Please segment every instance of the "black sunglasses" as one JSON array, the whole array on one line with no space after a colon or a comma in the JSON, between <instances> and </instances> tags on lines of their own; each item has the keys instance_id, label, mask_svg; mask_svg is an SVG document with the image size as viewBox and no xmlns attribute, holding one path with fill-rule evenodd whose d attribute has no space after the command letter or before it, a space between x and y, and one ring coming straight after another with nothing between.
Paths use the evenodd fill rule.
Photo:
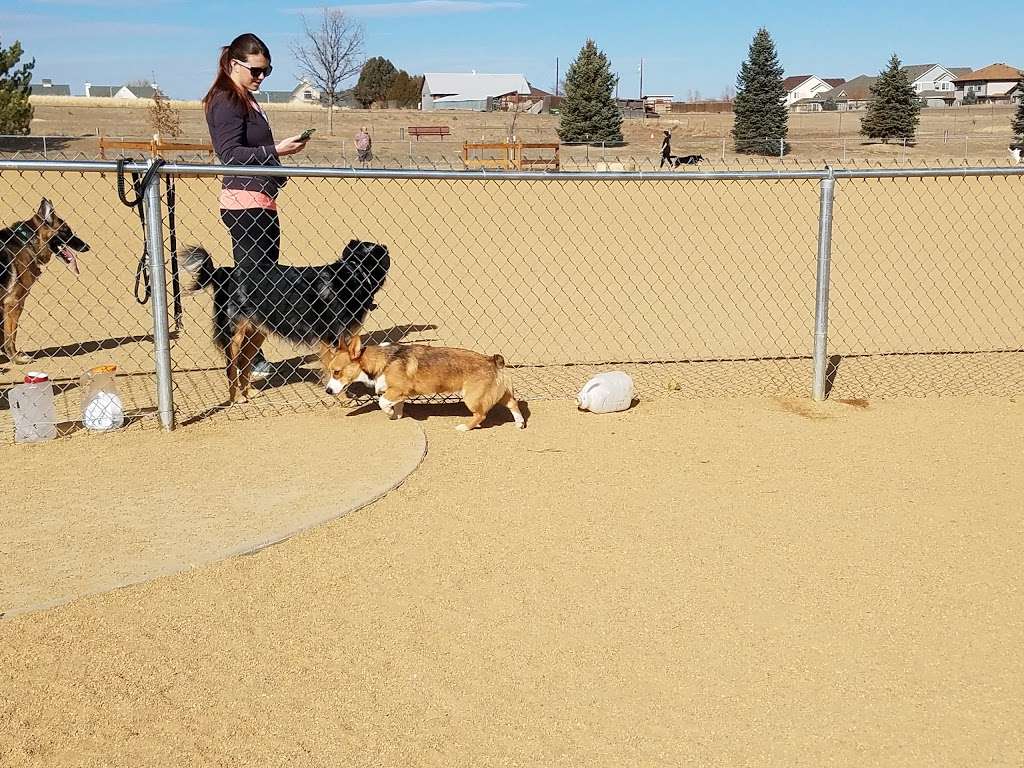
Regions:
<instances>
[{"instance_id":1,"label":"black sunglasses","mask_svg":"<svg viewBox=\"0 0 1024 768\"><path fill-rule=\"evenodd\" d=\"M273 71L273 67L269 65L265 67L253 67L239 60L235 59L233 61L247 69L255 80L261 77L269 77Z\"/></svg>"}]
</instances>

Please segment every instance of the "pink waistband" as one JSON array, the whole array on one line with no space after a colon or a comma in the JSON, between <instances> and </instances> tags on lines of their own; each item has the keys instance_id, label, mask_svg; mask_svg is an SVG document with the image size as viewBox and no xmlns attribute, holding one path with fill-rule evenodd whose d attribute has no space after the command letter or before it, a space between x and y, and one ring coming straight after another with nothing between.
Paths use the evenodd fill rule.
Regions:
<instances>
[{"instance_id":1,"label":"pink waistband","mask_svg":"<svg viewBox=\"0 0 1024 768\"><path fill-rule=\"evenodd\" d=\"M260 208L277 211L276 201L266 193L255 191L228 189L221 189L219 203L220 209L231 210L242 210L252 208Z\"/></svg>"}]
</instances>

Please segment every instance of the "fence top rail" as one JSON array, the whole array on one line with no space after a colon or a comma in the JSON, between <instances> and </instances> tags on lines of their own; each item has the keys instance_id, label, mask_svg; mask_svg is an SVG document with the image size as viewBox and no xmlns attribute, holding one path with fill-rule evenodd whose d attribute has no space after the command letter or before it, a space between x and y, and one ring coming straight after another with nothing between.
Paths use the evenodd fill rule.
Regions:
<instances>
[{"instance_id":1,"label":"fence top rail","mask_svg":"<svg viewBox=\"0 0 1024 768\"><path fill-rule=\"evenodd\" d=\"M931 168L908 168L834 169L827 166L821 170L689 171L516 171L492 170L384 169L311 166L244 166L244 175L253 177L274 176L322 178L400 179L411 180L446 179L466 180L583 181L603 180L612 181L759 180L818 180L826 178L892 178L1024 176L1024 166L987 167L975 166ZM0 171L108 173L116 172L117 164L113 161L60 160L0 160ZM160 173L166 175L209 176L236 175L243 171L240 167L215 164L167 163L160 168ZM144 162L131 162L124 165L125 171L144 173L149 165Z\"/></svg>"}]
</instances>

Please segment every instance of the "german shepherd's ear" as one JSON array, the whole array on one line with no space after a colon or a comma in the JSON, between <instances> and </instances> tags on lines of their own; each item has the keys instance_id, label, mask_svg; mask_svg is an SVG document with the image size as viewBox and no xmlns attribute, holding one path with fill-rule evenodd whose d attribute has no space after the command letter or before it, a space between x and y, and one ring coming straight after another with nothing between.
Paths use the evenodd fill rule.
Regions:
<instances>
[{"instance_id":1,"label":"german shepherd's ear","mask_svg":"<svg viewBox=\"0 0 1024 768\"><path fill-rule=\"evenodd\" d=\"M358 333L351 335L348 341L347 346L350 358L354 361L360 358L363 350L360 337Z\"/></svg>"},{"instance_id":2,"label":"german shepherd's ear","mask_svg":"<svg viewBox=\"0 0 1024 768\"><path fill-rule=\"evenodd\" d=\"M52 226L54 219L54 208L51 202L47 199L43 198L37 211L37 216L48 226Z\"/></svg>"}]
</instances>

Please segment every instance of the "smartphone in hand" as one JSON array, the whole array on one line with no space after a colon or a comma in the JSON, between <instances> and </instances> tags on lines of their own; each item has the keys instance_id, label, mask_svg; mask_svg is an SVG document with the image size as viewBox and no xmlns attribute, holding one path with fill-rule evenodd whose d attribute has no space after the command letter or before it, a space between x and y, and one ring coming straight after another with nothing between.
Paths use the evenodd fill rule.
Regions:
<instances>
[{"instance_id":1,"label":"smartphone in hand","mask_svg":"<svg viewBox=\"0 0 1024 768\"><path fill-rule=\"evenodd\" d=\"M300 141L305 142L309 140L313 134L317 129L315 128L308 128L300 134L299 139Z\"/></svg>"}]
</instances>

